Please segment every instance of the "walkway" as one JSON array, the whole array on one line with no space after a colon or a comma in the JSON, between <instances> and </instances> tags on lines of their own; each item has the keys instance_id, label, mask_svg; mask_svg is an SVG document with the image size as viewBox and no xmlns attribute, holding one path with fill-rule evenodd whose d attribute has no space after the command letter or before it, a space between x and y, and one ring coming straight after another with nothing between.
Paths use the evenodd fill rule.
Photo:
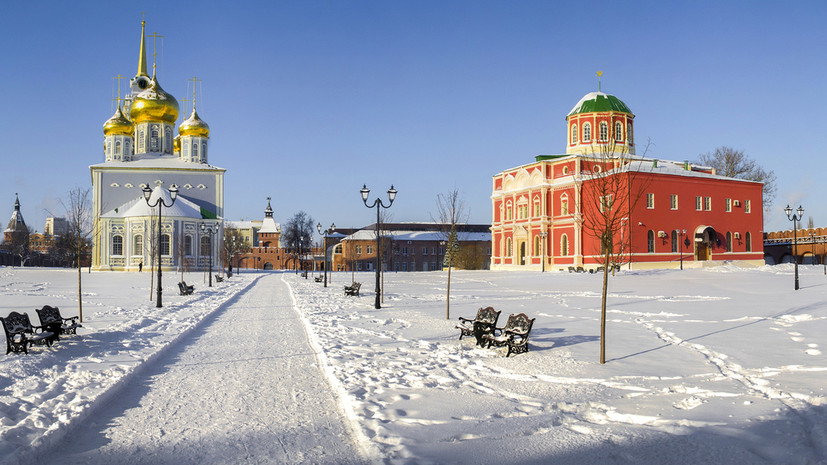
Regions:
<instances>
[{"instance_id":1,"label":"walkway","mask_svg":"<svg viewBox=\"0 0 827 465\"><path fill-rule=\"evenodd\" d=\"M302 323L292 305L289 289L277 273L264 277L217 314L200 329L151 366L135 383L69 435L56 456L62 464L215 464L280 463L353 464L363 462L344 425L344 420L308 341Z\"/></svg>"}]
</instances>

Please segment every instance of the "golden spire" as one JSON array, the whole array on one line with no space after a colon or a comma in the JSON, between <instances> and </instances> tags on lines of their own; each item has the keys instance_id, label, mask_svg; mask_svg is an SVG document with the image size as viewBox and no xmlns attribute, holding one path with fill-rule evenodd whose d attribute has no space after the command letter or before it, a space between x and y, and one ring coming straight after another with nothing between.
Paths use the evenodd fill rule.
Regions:
<instances>
[{"instance_id":1,"label":"golden spire","mask_svg":"<svg viewBox=\"0 0 827 465\"><path fill-rule=\"evenodd\" d=\"M137 76L148 76L147 71L146 53L145 44L145 21L141 21L142 28L140 44L139 59L139 66Z\"/></svg>"},{"instance_id":2,"label":"golden spire","mask_svg":"<svg viewBox=\"0 0 827 465\"><path fill-rule=\"evenodd\" d=\"M195 109L196 101L196 83L201 81L201 79L199 79L194 76L192 78L187 80L193 82L192 87L193 96L192 101L193 109Z\"/></svg>"}]
</instances>

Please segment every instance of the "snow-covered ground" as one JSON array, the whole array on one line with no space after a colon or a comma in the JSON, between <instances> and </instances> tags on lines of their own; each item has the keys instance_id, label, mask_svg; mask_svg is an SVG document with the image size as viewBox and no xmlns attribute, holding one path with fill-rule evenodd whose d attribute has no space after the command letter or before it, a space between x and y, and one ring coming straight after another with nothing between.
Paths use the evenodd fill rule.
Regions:
<instances>
[{"instance_id":1,"label":"snow-covered ground","mask_svg":"<svg viewBox=\"0 0 827 465\"><path fill-rule=\"evenodd\" d=\"M383 309L373 309L373 274L359 273L355 279L363 282L361 298L345 297L341 289L351 275L337 272L329 288L289 273L278 277L288 284L329 385L343 412L358 427L352 438L370 461L390 463L772 463L799 464L827 463L827 354L827 278L820 267L801 266L801 290L794 292L791 264L749 270L726 266L696 270L623 271L610 280L607 365L598 364L601 275L527 272L453 272L450 320L445 315L446 272L386 274ZM178 350L176 342L212 323L210 316L223 313L234 295L251 286L262 285L251 272L209 289L198 274L184 276L198 287L194 296L180 297L171 291L180 276L165 275L165 307L157 310L149 297L149 273L84 273L84 327L78 336L65 337L52 348L34 347L28 355L8 355L0 359L0 463L13 463L49 448L124 390L134 375L152 368L163 353ZM76 314L76 271L0 268L0 313L25 310L36 320L33 308L48 304L59 306L64 316ZM536 319L528 353L504 358L505 349L480 349L468 338L457 341L456 316L472 317L480 306L490 306L502 311L501 324L510 313L524 312Z\"/></svg>"}]
</instances>

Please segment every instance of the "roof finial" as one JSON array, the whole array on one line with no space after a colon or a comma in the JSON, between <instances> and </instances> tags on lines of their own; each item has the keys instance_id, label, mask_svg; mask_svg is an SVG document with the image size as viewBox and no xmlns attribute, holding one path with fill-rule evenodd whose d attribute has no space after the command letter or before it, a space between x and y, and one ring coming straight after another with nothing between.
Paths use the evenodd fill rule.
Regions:
<instances>
[{"instance_id":1,"label":"roof finial","mask_svg":"<svg viewBox=\"0 0 827 465\"><path fill-rule=\"evenodd\" d=\"M187 80L193 82L192 87L193 97L192 99L193 111L195 111L196 103L196 82L200 82L201 80L194 76L190 79Z\"/></svg>"},{"instance_id":2,"label":"roof finial","mask_svg":"<svg viewBox=\"0 0 827 465\"><path fill-rule=\"evenodd\" d=\"M150 37L153 37L154 41L153 62L153 73L152 77L154 80L156 76L156 72L157 60L156 58L157 54L157 39L165 37L166 36L158 35L157 31L152 33L154 34L150 34Z\"/></svg>"},{"instance_id":3,"label":"roof finial","mask_svg":"<svg viewBox=\"0 0 827 465\"><path fill-rule=\"evenodd\" d=\"M600 79L603 73L602 71L598 70L596 74L598 78L598 92L601 92L601 81Z\"/></svg>"},{"instance_id":4,"label":"roof finial","mask_svg":"<svg viewBox=\"0 0 827 465\"><path fill-rule=\"evenodd\" d=\"M147 71L146 55L145 44L145 20L142 20L141 24L142 28L140 43L139 58L139 66L137 76L148 76Z\"/></svg>"}]
</instances>

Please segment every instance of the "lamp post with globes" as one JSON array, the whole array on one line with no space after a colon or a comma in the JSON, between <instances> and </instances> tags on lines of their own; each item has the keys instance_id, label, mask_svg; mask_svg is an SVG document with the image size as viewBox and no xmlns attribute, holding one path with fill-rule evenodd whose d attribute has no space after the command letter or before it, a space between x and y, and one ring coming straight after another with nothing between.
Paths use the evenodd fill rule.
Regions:
<instances>
[{"instance_id":1,"label":"lamp post with globes","mask_svg":"<svg viewBox=\"0 0 827 465\"><path fill-rule=\"evenodd\" d=\"M794 239L793 248L794 270L794 289L799 291L798 261L797 250L797 223L801 220L804 210L801 205L798 208L795 215L789 203L784 210L789 220L793 221L794 225Z\"/></svg>"},{"instance_id":2,"label":"lamp post with globes","mask_svg":"<svg viewBox=\"0 0 827 465\"><path fill-rule=\"evenodd\" d=\"M162 207L170 208L174 205L178 192L177 186L173 185L168 189L171 201L167 206L163 198L161 188L157 189L158 194L154 203L151 203L150 200L154 192L147 183L143 189L144 198L147 204L150 208L158 207L158 219L157 250L157 293L156 308L162 308L162 274L161 257L162 253L161 240L161 231Z\"/></svg>"},{"instance_id":3,"label":"lamp post with globes","mask_svg":"<svg viewBox=\"0 0 827 465\"><path fill-rule=\"evenodd\" d=\"M324 271L324 287L327 287L328 281L327 275L328 273L328 263L327 246L326 244L328 235L335 231L335 223L332 223L330 227L326 230L322 231L322 227L321 223L317 223L317 231L323 235Z\"/></svg>"},{"instance_id":4,"label":"lamp post with globes","mask_svg":"<svg viewBox=\"0 0 827 465\"><path fill-rule=\"evenodd\" d=\"M208 227L205 223L201 223L200 228L203 234L206 234L209 238L209 274L209 287L212 287L212 258L213 252L212 237L217 231L214 226Z\"/></svg>"},{"instance_id":5,"label":"lamp post with globes","mask_svg":"<svg viewBox=\"0 0 827 465\"><path fill-rule=\"evenodd\" d=\"M688 240L689 239L681 239L684 238L686 234L686 230L684 229L676 229L675 231L678 236L679 240L678 242L678 246L680 249L680 269L683 270L683 250L684 242Z\"/></svg>"},{"instance_id":6,"label":"lamp post with globes","mask_svg":"<svg viewBox=\"0 0 827 465\"><path fill-rule=\"evenodd\" d=\"M374 201L372 205L368 205L368 198L370 190L364 184L363 187L360 191L365 206L369 208L376 208L377 213L376 230L376 264L375 277L376 281L375 298L375 309L381 309L380 298L380 270L381 266L380 249L380 208L390 209L397 193L393 186L387 191L389 202L387 206L378 198Z\"/></svg>"}]
</instances>

